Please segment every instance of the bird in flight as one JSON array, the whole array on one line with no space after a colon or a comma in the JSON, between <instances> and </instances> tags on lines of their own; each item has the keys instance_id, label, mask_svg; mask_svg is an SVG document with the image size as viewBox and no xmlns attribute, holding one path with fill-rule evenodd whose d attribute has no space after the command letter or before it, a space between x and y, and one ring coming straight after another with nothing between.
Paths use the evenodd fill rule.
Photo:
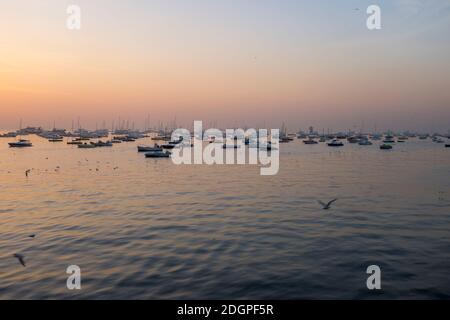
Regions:
<instances>
[{"instance_id":1,"label":"bird in flight","mask_svg":"<svg viewBox=\"0 0 450 320\"><path fill-rule=\"evenodd\" d=\"M18 259L18 260L24 268L26 266L24 258L24 256L20 254L15 253L17 254L14 254L14 257Z\"/></svg>"},{"instance_id":2,"label":"bird in flight","mask_svg":"<svg viewBox=\"0 0 450 320\"><path fill-rule=\"evenodd\" d=\"M339 199L334 199L332 200L327 203L321 202L323 201L318 200L318 203L322 205L323 209L326 210L330 209L332 203L333 203Z\"/></svg>"}]
</instances>

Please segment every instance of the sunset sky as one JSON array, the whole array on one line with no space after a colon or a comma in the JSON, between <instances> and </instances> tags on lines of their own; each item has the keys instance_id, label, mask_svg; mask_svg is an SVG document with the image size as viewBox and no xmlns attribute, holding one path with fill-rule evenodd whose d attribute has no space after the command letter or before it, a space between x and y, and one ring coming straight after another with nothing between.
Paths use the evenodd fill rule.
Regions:
<instances>
[{"instance_id":1,"label":"sunset sky","mask_svg":"<svg viewBox=\"0 0 450 320\"><path fill-rule=\"evenodd\" d=\"M222 127L244 125L278 127L284 120L293 131L313 124L319 129L345 130L349 128L384 129L438 130L446 132L450 127L450 0L330 1L272 0L139 0L130 1L100 0L1 0L0 5L0 128L8 129L17 128L22 117L24 125L34 125L68 127L79 116L84 126L89 127L118 118L127 119L142 127L148 114L154 124L176 118L180 125L194 120L217 121ZM382 8L382 30L370 32L366 27L366 7L375 3ZM66 28L66 9L69 4L78 4L82 10L82 30L72 32Z\"/></svg>"}]
</instances>

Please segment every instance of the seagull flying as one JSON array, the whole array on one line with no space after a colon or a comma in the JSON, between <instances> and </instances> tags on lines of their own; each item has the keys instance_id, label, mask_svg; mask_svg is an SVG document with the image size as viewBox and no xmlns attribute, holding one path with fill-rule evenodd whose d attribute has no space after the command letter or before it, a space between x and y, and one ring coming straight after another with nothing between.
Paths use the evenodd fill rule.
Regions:
<instances>
[{"instance_id":1,"label":"seagull flying","mask_svg":"<svg viewBox=\"0 0 450 320\"><path fill-rule=\"evenodd\" d=\"M13 256L18 259L18 260L24 268L26 266L24 258L24 256L20 254L14 254Z\"/></svg>"},{"instance_id":2,"label":"seagull flying","mask_svg":"<svg viewBox=\"0 0 450 320\"><path fill-rule=\"evenodd\" d=\"M331 204L338 200L339 199L334 199L332 200L327 203L321 202L323 201L318 200L318 203L322 205L323 209L326 210L330 209Z\"/></svg>"}]
</instances>

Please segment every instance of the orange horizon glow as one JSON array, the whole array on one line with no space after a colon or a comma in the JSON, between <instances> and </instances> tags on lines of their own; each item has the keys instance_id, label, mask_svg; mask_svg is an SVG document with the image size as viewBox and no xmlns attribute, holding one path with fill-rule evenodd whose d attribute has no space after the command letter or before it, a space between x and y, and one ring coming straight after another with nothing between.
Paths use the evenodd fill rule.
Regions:
<instances>
[{"instance_id":1,"label":"orange horizon glow","mask_svg":"<svg viewBox=\"0 0 450 320\"><path fill-rule=\"evenodd\" d=\"M277 5L278 17L269 14L276 4L271 1L243 5L239 15L232 6L199 2L187 12L182 11L183 4L174 3L171 7L157 1L147 4L123 4L113 1L79 1L85 16L82 31L70 31L65 28L65 4L48 0L41 2L6 4L2 12L11 19L0 19L0 34L3 41L0 58L0 101L1 111L0 128L16 128L19 118L30 124L48 123L57 120L63 127L80 116L88 123L121 117L138 120L150 115L154 121L177 119L187 122L194 119L222 120L225 125L236 122L253 124L286 120L292 126L304 126L310 123L343 129L363 121L370 125L407 127L411 126L445 128L450 122L450 86L449 44L441 41L449 27L448 13L438 24L430 20L428 25L416 26L416 32L407 31L410 22L398 8L392 10L391 17L399 17L400 22L388 24L377 34L364 29L364 17L349 16L344 24L340 18L344 9L331 4L317 8L310 4L300 8L297 13L290 13L291 1ZM323 12L336 12L327 21L308 17L308 12ZM274 18L268 23L264 20L267 16Z\"/></svg>"}]
</instances>

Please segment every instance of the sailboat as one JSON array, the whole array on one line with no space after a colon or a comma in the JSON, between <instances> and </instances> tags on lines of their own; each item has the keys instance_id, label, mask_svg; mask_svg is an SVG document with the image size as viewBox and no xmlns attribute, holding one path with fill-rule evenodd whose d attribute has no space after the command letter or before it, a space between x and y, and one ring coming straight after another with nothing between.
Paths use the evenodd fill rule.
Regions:
<instances>
[{"instance_id":1,"label":"sailboat","mask_svg":"<svg viewBox=\"0 0 450 320\"><path fill-rule=\"evenodd\" d=\"M11 148L16 148L31 147L33 146L31 142L31 141L19 138L19 140L15 142L8 143ZM22 133L22 120L20 120L20 128L19 132Z\"/></svg>"}]
</instances>

